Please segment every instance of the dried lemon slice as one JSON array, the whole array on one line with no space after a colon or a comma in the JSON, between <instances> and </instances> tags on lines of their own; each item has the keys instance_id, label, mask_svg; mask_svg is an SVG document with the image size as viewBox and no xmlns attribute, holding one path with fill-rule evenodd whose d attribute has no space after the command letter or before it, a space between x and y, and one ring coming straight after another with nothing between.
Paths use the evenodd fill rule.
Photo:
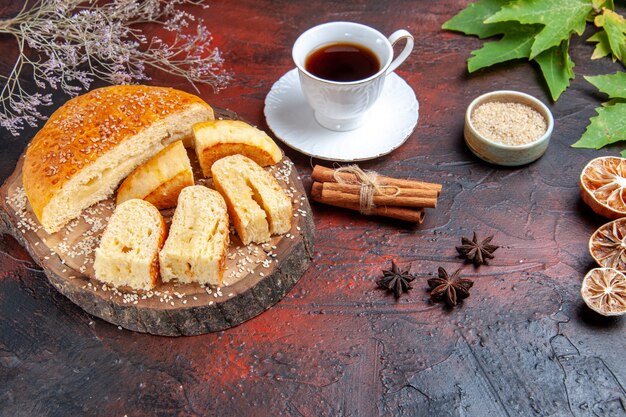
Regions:
<instances>
[{"instance_id":1,"label":"dried lemon slice","mask_svg":"<svg viewBox=\"0 0 626 417\"><path fill-rule=\"evenodd\" d=\"M580 177L580 182L581 194L583 201L591 207L593 211L600 215L607 217L611 219L615 219L626 216L626 158L608 156L594 159L587 164L583 170Z\"/></svg>"},{"instance_id":2,"label":"dried lemon slice","mask_svg":"<svg viewBox=\"0 0 626 417\"><path fill-rule=\"evenodd\" d=\"M613 268L621 272L626 272L626 218L621 218L605 224L596 230L592 235L589 241L589 251L594 260L602 267Z\"/></svg>"},{"instance_id":3,"label":"dried lemon slice","mask_svg":"<svg viewBox=\"0 0 626 417\"><path fill-rule=\"evenodd\" d=\"M612 268L594 268L585 276L581 288L581 294L584 301L591 309L604 316L614 316L626 313L626 275Z\"/></svg>"}]
</instances>

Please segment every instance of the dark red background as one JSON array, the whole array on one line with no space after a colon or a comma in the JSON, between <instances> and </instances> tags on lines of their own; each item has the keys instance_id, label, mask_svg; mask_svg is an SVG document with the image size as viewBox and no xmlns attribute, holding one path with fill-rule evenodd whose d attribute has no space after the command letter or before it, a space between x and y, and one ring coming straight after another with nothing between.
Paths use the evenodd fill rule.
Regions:
<instances>
[{"instance_id":1,"label":"dark red background","mask_svg":"<svg viewBox=\"0 0 626 417\"><path fill-rule=\"evenodd\" d=\"M489 165L472 156L462 141L464 109L475 96L495 89L521 90L551 103L535 66L521 61L468 75L464 64L471 50L480 46L479 40L440 30L441 24L461 9L467 1L211 1L208 9L189 9L203 16L235 77L230 87L217 95L202 87L202 97L215 106L231 109L264 128L263 101L272 84L293 66L289 50L299 33L316 24L337 19L367 23L387 34L404 27L416 35L416 50L397 72L414 88L420 102L420 123L408 142L390 155L362 165L386 175L419 178L445 184L439 208L429 211L425 223L415 228L314 204L318 251L310 269L286 298L261 316L228 331L196 337L166 338L128 332L88 315L55 291L24 251L5 235L0 242L0 415L47 416L90 415L374 416L378 415L427 416L620 416L626 414L625 320L601 318L585 307L578 293L583 275L594 265L587 251L587 238L604 220L594 215L579 198L577 181L581 169L592 157L618 153L619 147L599 151L571 149L602 98L581 76L613 72L624 68L607 60L589 61L593 47L575 36L571 49L577 76L559 102L550 106L557 122L547 155L528 167L506 169ZM502 246L491 266L465 267L462 273L476 281L470 298L454 311L429 301L426 280L440 265L453 270L461 266L453 246L475 229L482 236L495 233L494 241ZM392 258L418 275L413 291L396 301L373 284ZM13 139L4 131L0 143L0 179L8 177L33 130ZM17 51L13 38L0 36L0 73L8 75ZM285 148L309 185L310 159ZM185 82L155 73L152 83L193 91ZM9 16L19 6L2 0L0 12ZM57 94L55 107L66 99Z\"/></svg>"}]
</instances>

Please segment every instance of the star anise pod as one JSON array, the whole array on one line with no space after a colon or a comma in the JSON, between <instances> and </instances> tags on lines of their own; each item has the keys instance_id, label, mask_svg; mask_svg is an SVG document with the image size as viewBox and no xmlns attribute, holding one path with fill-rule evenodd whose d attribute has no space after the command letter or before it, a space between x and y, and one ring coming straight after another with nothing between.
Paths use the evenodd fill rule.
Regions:
<instances>
[{"instance_id":1,"label":"star anise pod","mask_svg":"<svg viewBox=\"0 0 626 417\"><path fill-rule=\"evenodd\" d=\"M428 280L428 284L431 289L431 298L438 300L443 299L449 307L454 307L462 300L470 296L469 290L473 285L473 280L459 278L460 268L450 276L444 268L440 267L438 269L438 278L433 278Z\"/></svg>"},{"instance_id":2,"label":"star anise pod","mask_svg":"<svg viewBox=\"0 0 626 417\"><path fill-rule=\"evenodd\" d=\"M493 253L500 247L490 243L494 236L490 236L479 242L479 239L474 231L472 240L462 236L462 245L457 247L456 248L460 256L472 262L476 266L483 264L487 264L488 259L493 259L494 257Z\"/></svg>"},{"instance_id":3,"label":"star anise pod","mask_svg":"<svg viewBox=\"0 0 626 417\"><path fill-rule=\"evenodd\" d=\"M379 288L385 289L394 293L395 298L398 299L403 292L407 292L412 288L409 283L415 279L415 276L410 274L408 269L404 270L400 270L396 263L392 260L391 270L383 270L383 277L379 278L376 282Z\"/></svg>"}]
</instances>

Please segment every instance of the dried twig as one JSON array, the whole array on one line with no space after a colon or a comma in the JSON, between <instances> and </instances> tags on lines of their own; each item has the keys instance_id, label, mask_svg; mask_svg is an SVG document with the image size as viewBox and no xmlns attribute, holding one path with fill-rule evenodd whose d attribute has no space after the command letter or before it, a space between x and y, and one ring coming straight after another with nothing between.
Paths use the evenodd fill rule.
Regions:
<instances>
[{"instance_id":1,"label":"dried twig","mask_svg":"<svg viewBox=\"0 0 626 417\"><path fill-rule=\"evenodd\" d=\"M8 76L0 75L0 126L16 136L26 123L34 127L44 117L37 108L52 104L51 95L39 92L29 93L19 83L25 67L30 67L35 84L42 90L49 88L60 89L73 97L87 89L96 78L112 84L127 84L148 80L145 69L150 67L187 79L195 88L197 83L210 85L217 91L226 85L231 76L222 69L223 60L218 49L211 46L211 34L201 20L176 7L183 5L200 5L202 1L192 0L114 0L106 2L91 0L37 0L31 5L27 2L16 17L0 21L0 33L14 35L19 49L19 56ZM172 34L172 40L167 42L157 37L149 37L142 32L142 26L149 23L160 25Z\"/></svg>"}]
</instances>

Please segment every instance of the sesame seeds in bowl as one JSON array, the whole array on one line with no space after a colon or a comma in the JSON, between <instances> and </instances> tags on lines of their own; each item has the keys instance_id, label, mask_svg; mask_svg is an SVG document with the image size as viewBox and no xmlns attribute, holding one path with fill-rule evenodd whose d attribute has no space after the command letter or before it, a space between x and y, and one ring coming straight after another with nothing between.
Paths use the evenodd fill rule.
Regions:
<instances>
[{"instance_id":1,"label":"sesame seeds in bowl","mask_svg":"<svg viewBox=\"0 0 626 417\"><path fill-rule=\"evenodd\" d=\"M482 95L475 99L468 107L466 113L464 135L466 144L475 155L486 161L497 165L510 166L517 166L530 163L542 156L547 148L554 124L553 117L549 109L539 100L527 94L515 91L501 90Z\"/></svg>"}]
</instances>

